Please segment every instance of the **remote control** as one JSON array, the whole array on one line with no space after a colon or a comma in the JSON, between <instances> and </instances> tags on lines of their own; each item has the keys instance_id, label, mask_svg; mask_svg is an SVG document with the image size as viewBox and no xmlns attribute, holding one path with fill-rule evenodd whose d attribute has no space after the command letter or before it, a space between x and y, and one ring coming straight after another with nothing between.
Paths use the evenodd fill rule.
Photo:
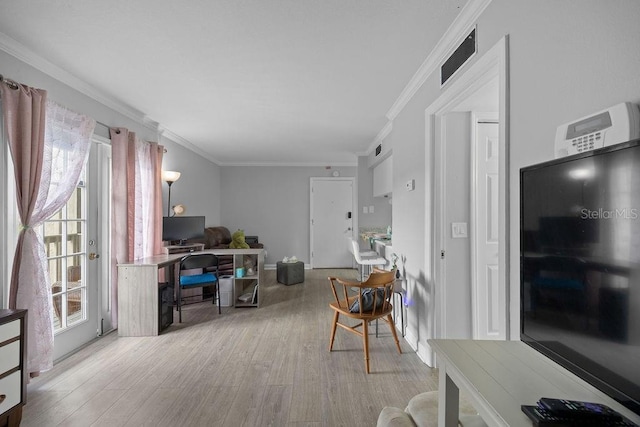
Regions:
<instances>
[{"instance_id":1,"label":"remote control","mask_svg":"<svg viewBox=\"0 0 640 427\"><path fill-rule=\"evenodd\" d=\"M539 406L521 405L521 409L532 421L534 427L637 427L637 425L622 417L619 419L585 418L560 417L549 411L544 409Z\"/></svg>"},{"instance_id":2,"label":"remote control","mask_svg":"<svg viewBox=\"0 0 640 427\"><path fill-rule=\"evenodd\" d=\"M602 420L621 420L622 416L607 406L603 404L570 400L563 399L541 398L537 405L542 409L548 410L559 417L569 417L575 419L581 419L590 418Z\"/></svg>"}]
</instances>

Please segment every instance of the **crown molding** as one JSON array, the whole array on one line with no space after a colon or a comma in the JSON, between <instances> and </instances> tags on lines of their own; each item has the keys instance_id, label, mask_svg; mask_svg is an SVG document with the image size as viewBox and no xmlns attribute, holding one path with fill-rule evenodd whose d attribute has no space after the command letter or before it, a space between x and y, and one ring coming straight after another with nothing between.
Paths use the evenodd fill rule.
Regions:
<instances>
[{"instance_id":1,"label":"crown molding","mask_svg":"<svg viewBox=\"0 0 640 427\"><path fill-rule=\"evenodd\" d=\"M264 167L325 167L330 166L331 168L340 167L358 167L357 160L353 162L338 162L340 163L330 162L319 163L311 162L292 162L288 163L284 162L229 162L218 164L221 166L241 166Z\"/></svg>"},{"instance_id":2,"label":"crown molding","mask_svg":"<svg viewBox=\"0 0 640 427\"><path fill-rule=\"evenodd\" d=\"M159 139L162 137L166 138L190 150L215 164L221 166L221 162L217 159L213 157L208 153L196 146L192 143L179 135L176 134L170 130L162 127L159 125L158 127Z\"/></svg>"},{"instance_id":3,"label":"crown molding","mask_svg":"<svg viewBox=\"0 0 640 427\"><path fill-rule=\"evenodd\" d=\"M387 113L386 116L392 122L413 97L431 74L436 71L444 59L457 45L462 38L466 36L469 30L475 25L477 20L482 13L491 2L491 0L469 0L462 10L447 30L431 52L413 76L403 90L398 98Z\"/></svg>"}]
</instances>

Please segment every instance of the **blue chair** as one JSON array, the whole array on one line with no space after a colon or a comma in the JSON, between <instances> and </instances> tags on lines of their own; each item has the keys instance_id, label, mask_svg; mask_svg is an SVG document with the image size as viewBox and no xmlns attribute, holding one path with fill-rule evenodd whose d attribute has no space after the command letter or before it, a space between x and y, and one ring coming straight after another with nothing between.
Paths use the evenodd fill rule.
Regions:
<instances>
[{"instance_id":1,"label":"blue chair","mask_svg":"<svg viewBox=\"0 0 640 427\"><path fill-rule=\"evenodd\" d=\"M213 254L205 253L203 254L191 254L182 258L180 262L180 271L177 301L177 307L179 314L179 321L181 324L182 292L183 289L190 289L200 287L213 287L214 291L212 301L213 305L218 301L218 312L221 313L220 302L218 272L218 257Z\"/></svg>"}]
</instances>

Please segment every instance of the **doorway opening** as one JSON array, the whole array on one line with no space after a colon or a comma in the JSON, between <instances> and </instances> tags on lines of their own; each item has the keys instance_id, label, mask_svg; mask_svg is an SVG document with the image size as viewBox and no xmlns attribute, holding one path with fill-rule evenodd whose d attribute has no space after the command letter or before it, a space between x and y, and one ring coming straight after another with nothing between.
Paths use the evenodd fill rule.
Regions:
<instances>
[{"instance_id":1,"label":"doorway opening","mask_svg":"<svg viewBox=\"0 0 640 427\"><path fill-rule=\"evenodd\" d=\"M425 269L433 272L433 281L436 294L432 300L433 326L429 333L436 338L471 338L478 329L477 321L484 316L490 316L492 327L500 330L501 337L506 338L509 329L507 276L508 232L507 190L508 186L508 76L507 63L508 41L506 37L501 40L454 82L447 89L425 112L426 138L426 165L432 173L432 186L427 186L425 217L427 226L425 244ZM480 297L486 290L472 290L472 283L477 286L478 269L472 270L472 255L476 258L473 264L477 265L479 254L474 246L479 239L478 224L481 220L476 212L481 200L472 198L480 184L476 165L472 166L472 147L477 146L470 136L476 133L477 113L494 113L498 120L498 137L491 149L496 150L498 179L488 195L482 196L486 200L494 197L497 207L492 216L497 242L497 266L492 267L495 295L489 300ZM467 177L465 189L456 188L455 168L463 163ZM424 358L429 365L433 365L433 354L428 350ZM466 122L466 137L461 136L458 124Z\"/></svg>"}]
</instances>

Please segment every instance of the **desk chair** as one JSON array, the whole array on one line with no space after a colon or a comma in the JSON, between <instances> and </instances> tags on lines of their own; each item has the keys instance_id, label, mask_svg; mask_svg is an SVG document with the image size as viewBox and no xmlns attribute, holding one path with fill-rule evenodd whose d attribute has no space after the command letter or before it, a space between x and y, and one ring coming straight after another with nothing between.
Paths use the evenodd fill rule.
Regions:
<instances>
[{"instance_id":1,"label":"desk chair","mask_svg":"<svg viewBox=\"0 0 640 427\"><path fill-rule=\"evenodd\" d=\"M360 281L365 280L365 277L370 274L373 266L384 266L387 262L386 258L381 257L374 251L360 251L358 242L354 239L350 239L351 251L360 269Z\"/></svg>"},{"instance_id":2,"label":"desk chair","mask_svg":"<svg viewBox=\"0 0 640 427\"><path fill-rule=\"evenodd\" d=\"M370 373L368 337L368 325L371 321L381 319L386 321L389 325L399 353L402 354L391 313L393 309L391 302L395 280L395 270L385 272L372 272L365 282L350 281L334 277L328 277L335 301L329 304L334 313L331 332L329 351L332 351L337 325L350 332L362 337L366 373ZM362 321L354 326L348 325L340 322L340 315L353 319ZM353 295L351 289L357 289L357 293Z\"/></svg>"},{"instance_id":3,"label":"desk chair","mask_svg":"<svg viewBox=\"0 0 640 427\"><path fill-rule=\"evenodd\" d=\"M214 292L212 300L213 304L218 303L218 312L221 313L218 274L218 258L215 254L206 253L202 254L193 254L183 257L180 262L180 271L177 301L177 307L179 314L179 323L181 323L181 316L182 298L181 291L184 289L190 289L198 287L214 286Z\"/></svg>"}]
</instances>

